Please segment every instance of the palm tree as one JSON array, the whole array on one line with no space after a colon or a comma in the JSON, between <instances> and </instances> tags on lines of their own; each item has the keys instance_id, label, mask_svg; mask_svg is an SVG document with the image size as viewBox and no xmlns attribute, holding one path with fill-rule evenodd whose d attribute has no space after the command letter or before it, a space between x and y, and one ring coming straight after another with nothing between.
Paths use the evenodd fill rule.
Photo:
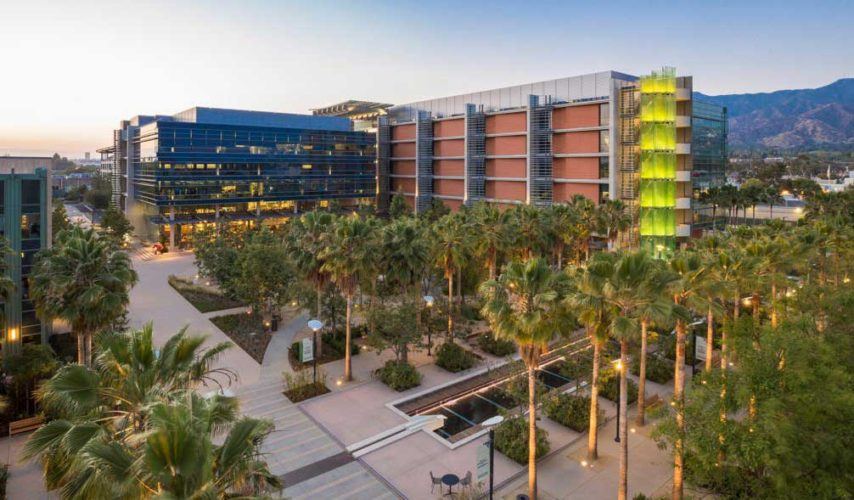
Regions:
<instances>
[{"instance_id":1,"label":"palm tree","mask_svg":"<svg viewBox=\"0 0 854 500\"><path fill-rule=\"evenodd\" d=\"M513 230L513 218L510 211L502 211L492 203L478 202L471 208L472 226L475 240L474 244L476 256L484 263L488 270L488 279L495 279L500 260L506 252L512 240Z\"/></svg>"},{"instance_id":2,"label":"palm tree","mask_svg":"<svg viewBox=\"0 0 854 500\"><path fill-rule=\"evenodd\" d=\"M598 215L596 206L593 201L583 195L577 194L568 202L576 216L574 222L574 230L576 245L576 251L575 262L580 263L582 254L585 260L589 259L590 241L593 231L598 225Z\"/></svg>"},{"instance_id":3,"label":"palm tree","mask_svg":"<svg viewBox=\"0 0 854 500\"><path fill-rule=\"evenodd\" d=\"M552 205L549 209L549 217L550 221L549 228L551 233L550 238L552 240L555 263L558 270L562 270L565 252L567 247L572 248L578 245L576 241L578 224L577 223L578 215L572 206L564 204Z\"/></svg>"},{"instance_id":4,"label":"palm tree","mask_svg":"<svg viewBox=\"0 0 854 500\"><path fill-rule=\"evenodd\" d=\"M56 418L31 435L24 448L25 459L39 458L43 466L46 484L50 490L59 489L63 498L135 498L159 495L174 497L223 497L236 494L260 494L280 487L278 480L267 470L259 451L262 440L271 429L270 422L237 418L237 399L216 394L203 398L194 389L200 385L228 381L235 375L230 370L213 368L219 357L231 344L222 342L204 351L205 336L188 336L183 329L167 341L159 351L154 346L152 328L149 323L140 331L117 334L104 333L100 338L93 366L67 365L41 387L38 396L45 408ZM213 445L212 438L228 430L221 445Z\"/></svg>"},{"instance_id":5,"label":"palm tree","mask_svg":"<svg viewBox=\"0 0 854 500\"><path fill-rule=\"evenodd\" d=\"M671 291L674 304L677 308L676 321L676 347L673 400L675 404L677 429L680 436L674 443L673 499L682 499L683 491L684 459L683 440L681 436L684 432L684 391L685 383L684 376L685 352L687 325L685 320L690 319L689 310L705 312L708 307L701 292L708 277L708 270L699 254L692 252L679 252L669 262L671 270L679 277L671 283Z\"/></svg>"},{"instance_id":6,"label":"palm tree","mask_svg":"<svg viewBox=\"0 0 854 500\"><path fill-rule=\"evenodd\" d=\"M364 266L368 244L375 236L372 231L373 226L357 214L344 217L338 217L334 222L332 231L324 239L324 246L319 256L323 261L321 270L329 275L346 300L345 339L345 370L344 377L345 381L352 381L351 343L352 304Z\"/></svg>"},{"instance_id":7,"label":"palm tree","mask_svg":"<svg viewBox=\"0 0 854 500\"><path fill-rule=\"evenodd\" d=\"M536 446L536 377L541 355L548 349L548 343L568 323L561 302L566 286L565 274L553 272L545 261L538 257L525 262L511 261L504 269L498 279L485 282L480 289L485 301L482 311L497 337L515 341L521 357L527 369L528 381L528 475L529 498L537 499Z\"/></svg>"},{"instance_id":8,"label":"palm tree","mask_svg":"<svg viewBox=\"0 0 854 500\"><path fill-rule=\"evenodd\" d=\"M129 289L139 280L126 253L117 250L107 239L100 238L93 229L84 229L76 225L70 230L59 233L54 246L39 253L30 278L30 293L39 317L45 321L60 318L69 322L77 338L78 363L88 365L92 363L92 339L94 334L108 327L121 317L129 301Z\"/></svg>"},{"instance_id":9,"label":"palm tree","mask_svg":"<svg viewBox=\"0 0 854 500\"><path fill-rule=\"evenodd\" d=\"M699 240L698 246L701 256L708 271L708 275L701 292L707 304L706 318L707 326L706 337L705 372L712 371L713 360L715 319L722 309L720 302L726 300L726 289L723 282L719 279L718 268L719 261L718 256L724 249L725 239L717 235L713 235Z\"/></svg>"},{"instance_id":10,"label":"palm tree","mask_svg":"<svg viewBox=\"0 0 854 500\"><path fill-rule=\"evenodd\" d=\"M597 208L599 223L599 227L608 239L608 249L613 250L616 239L620 232L624 231L631 225L631 219L622 200L607 200Z\"/></svg>"},{"instance_id":11,"label":"palm tree","mask_svg":"<svg viewBox=\"0 0 854 500\"><path fill-rule=\"evenodd\" d=\"M323 261L319 258L327 235L331 230L334 219L331 213L324 211L311 211L294 220L291 224L287 242L296 269L300 270L305 280L312 285L316 292L316 317L321 320L322 314L322 292L329 280L328 274L323 271Z\"/></svg>"},{"instance_id":12,"label":"palm tree","mask_svg":"<svg viewBox=\"0 0 854 500\"><path fill-rule=\"evenodd\" d=\"M517 205L511 209L517 233L516 247L522 260L528 260L540 254L543 247L546 235L545 230L545 216L543 210L533 205Z\"/></svg>"},{"instance_id":13,"label":"palm tree","mask_svg":"<svg viewBox=\"0 0 854 500\"><path fill-rule=\"evenodd\" d=\"M765 201L769 207L769 219L773 219L773 207L776 205L780 205L784 200L779 191L779 187L772 185L766 188L763 195Z\"/></svg>"},{"instance_id":14,"label":"palm tree","mask_svg":"<svg viewBox=\"0 0 854 500\"><path fill-rule=\"evenodd\" d=\"M448 324L447 341L454 342L453 326L454 275L461 266L465 258L465 249L469 244L467 228L464 223L463 216L458 213L443 215L433 226L433 250L434 258L448 283Z\"/></svg>"},{"instance_id":15,"label":"palm tree","mask_svg":"<svg viewBox=\"0 0 854 500\"><path fill-rule=\"evenodd\" d=\"M712 230L716 230L716 213L719 206L721 195L721 189L715 186L711 186L705 191L701 193L699 201L704 204L708 204L712 206Z\"/></svg>"}]
</instances>

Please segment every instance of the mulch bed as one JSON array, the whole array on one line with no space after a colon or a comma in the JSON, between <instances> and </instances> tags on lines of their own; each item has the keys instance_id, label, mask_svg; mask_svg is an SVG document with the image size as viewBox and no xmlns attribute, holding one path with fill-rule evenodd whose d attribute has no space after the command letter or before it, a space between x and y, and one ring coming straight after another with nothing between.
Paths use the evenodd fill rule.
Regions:
<instances>
[{"instance_id":1,"label":"mulch bed","mask_svg":"<svg viewBox=\"0 0 854 500\"><path fill-rule=\"evenodd\" d=\"M240 302L213 291L208 288L196 285L189 281L175 276L168 277L168 283L200 312L204 313L240 307L244 305Z\"/></svg>"},{"instance_id":2,"label":"mulch bed","mask_svg":"<svg viewBox=\"0 0 854 500\"><path fill-rule=\"evenodd\" d=\"M316 384L311 384L291 390L287 390L283 391L284 394L291 402L296 403L324 394L331 392L326 385L321 382L317 382Z\"/></svg>"},{"instance_id":3,"label":"mulch bed","mask_svg":"<svg viewBox=\"0 0 854 500\"><path fill-rule=\"evenodd\" d=\"M238 313L234 314L213 317L209 319L218 327L236 344L254 359L258 364L262 363L267 347L272 337L272 334L264 331L263 323L260 315L254 314Z\"/></svg>"}]
</instances>

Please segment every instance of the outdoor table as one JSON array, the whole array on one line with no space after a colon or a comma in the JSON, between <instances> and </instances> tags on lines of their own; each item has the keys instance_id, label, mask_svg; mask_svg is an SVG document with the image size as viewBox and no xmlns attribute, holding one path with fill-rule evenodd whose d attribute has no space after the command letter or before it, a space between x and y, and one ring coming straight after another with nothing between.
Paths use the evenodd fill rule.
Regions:
<instances>
[{"instance_id":1,"label":"outdoor table","mask_svg":"<svg viewBox=\"0 0 854 500\"><path fill-rule=\"evenodd\" d=\"M441 481L443 484L447 485L449 489L447 495L449 496L453 496L452 487L460 482L460 478L454 474L446 474L442 476Z\"/></svg>"}]
</instances>

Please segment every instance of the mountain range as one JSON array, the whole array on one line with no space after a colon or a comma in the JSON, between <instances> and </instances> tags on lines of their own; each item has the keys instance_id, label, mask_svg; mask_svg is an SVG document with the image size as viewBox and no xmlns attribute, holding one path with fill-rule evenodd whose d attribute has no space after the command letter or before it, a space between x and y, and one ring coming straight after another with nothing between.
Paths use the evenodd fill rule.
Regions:
<instances>
[{"instance_id":1,"label":"mountain range","mask_svg":"<svg viewBox=\"0 0 854 500\"><path fill-rule=\"evenodd\" d=\"M729 114L729 145L731 150L756 150L799 151L822 149L854 151L854 78L844 78L826 86L812 89L781 90L768 93L733 94L712 96L694 92L695 98L726 106Z\"/></svg>"}]
</instances>

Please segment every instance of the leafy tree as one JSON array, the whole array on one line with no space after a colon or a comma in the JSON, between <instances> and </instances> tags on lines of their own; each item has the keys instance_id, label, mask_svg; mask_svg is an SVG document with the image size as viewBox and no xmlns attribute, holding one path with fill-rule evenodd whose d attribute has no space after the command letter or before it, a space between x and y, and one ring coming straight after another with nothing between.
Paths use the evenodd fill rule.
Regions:
<instances>
[{"instance_id":1,"label":"leafy tree","mask_svg":"<svg viewBox=\"0 0 854 500\"><path fill-rule=\"evenodd\" d=\"M238 297L250 305L255 312L260 312L265 321L270 321L293 296L294 283L296 279L296 272L291 265L288 253L280 240L266 228L251 235L237 258L237 264L239 275L235 286Z\"/></svg>"},{"instance_id":2,"label":"leafy tree","mask_svg":"<svg viewBox=\"0 0 854 500\"><path fill-rule=\"evenodd\" d=\"M407 215L411 215L411 210L407 204L403 195L399 194L394 194L391 199L389 207L389 215L392 219L396 219Z\"/></svg>"},{"instance_id":3,"label":"leafy tree","mask_svg":"<svg viewBox=\"0 0 854 500\"><path fill-rule=\"evenodd\" d=\"M411 346L420 340L417 323L413 321L416 307L411 302L406 302L397 306L391 307L375 308L368 313L376 318L374 331L369 332L367 339L369 346L379 351L391 348L397 362L408 363L408 353Z\"/></svg>"},{"instance_id":4,"label":"leafy tree","mask_svg":"<svg viewBox=\"0 0 854 500\"><path fill-rule=\"evenodd\" d=\"M40 389L39 397L47 412L56 418L30 436L24 448L24 459L38 458L44 470L45 481L49 490L58 490L63 498L139 498L153 496L176 498L219 498L263 494L282 487L260 457L260 446L273 427L270 422L238 416L237 398L217 394L205 398L195 391L196 386L233 376L228 370L211 368L229 343L218 344L207 350L201 349L206 338L188 335L182 330L157 350L150 324L139 331L101 336L94 366L66 365Z\"/></svg>"},{"instance_id":5,"label":"leafy tree","mask_svg":"<svg viewBox=\"0 0 854 500\"><path fill-rule=\"evenodd\" d=\"M195 261L200 273L204 276L214 279L225 294L235 299L237 293L236 288L239 274L238 259L245 241L248 237L248 231L242 228L232 226L221 228L209 227L193 232L192 239Z\"/></svg>"},{"instance_id":6,"label":"leafy tree","mask_svg":"<svg viewBox=\"0 0 854 500\"><path fill-rule=\"evenodd\" d=\"M57 203L52 213L52 237L55 242L59 232L70 229L71 225L70 221L69 221L65 207L63 203Z\"/></svg>"},{"instance_id":7,"label":"leafy tree","mask_svg":"<svg viewBox=\"0 0 854 500\"><path fill-rule=\"evenodd\" d=\"M133 227L122 211L110 205L105 211L101 220L101 226L104 235L110 238L118 244L121 244L124 240L125 236L129 234L133 231Z\"/></svg>"},{"instance_id":8,"label":"leafy tree","mask_svg":"<svg viewBox=\"0 0 854 500\"><path fill-rule=\"evenodd\" d=\"M86 230L76 226L70 230L60 233L54 246L39 252L30 278L30 293L38 315L44 321L60 318L68 322L78 341L78 363L89 366L92 362L92 339L95 334L112 324L121 317L129 301L129 289L139 280L126 253L119 251L105 239L100 237L91 229Z\"/></svg>"},{"instance_id":9,"label":"leafy tree","mask_svg":"<svg viewBox=\"0 0 854 500\"><path fill-rule=\"evenodd\" d=\"M482 312L497 337L512 340L517 344L520 355L527 369L528 389L528 475L529 498L537 499L536 451L537 447L536 408L536 375L542 355L548 347L548 342L569 323L566 309L561 305L567 286L565 274L553 272L544 260L536 258L525 262L511 261L496 280L487 281L481 287L484 303Z\"/></svg>"}]
</instances>

